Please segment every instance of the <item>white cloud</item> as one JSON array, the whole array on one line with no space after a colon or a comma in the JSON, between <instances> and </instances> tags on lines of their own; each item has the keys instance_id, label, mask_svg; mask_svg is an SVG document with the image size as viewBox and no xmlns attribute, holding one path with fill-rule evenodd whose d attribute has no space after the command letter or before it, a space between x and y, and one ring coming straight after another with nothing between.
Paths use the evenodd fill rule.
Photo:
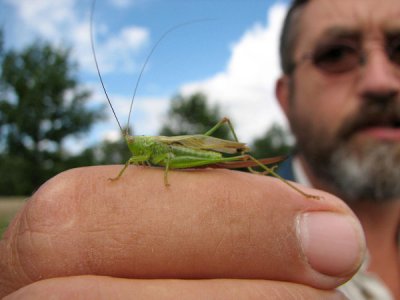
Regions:
<instances>
[{"instance_id":1,"label":"white cloud","mask_svg":"<svg viewBox=\"0 0 400 300\"><path fill-rule=\"evenodd\" d=\"M72 55L74 60L79 62L81 69L91 72L95 72L93 57L90 46L89 17L89 13L90 5L87 5L87 10L78 9L78 0L6 0L8 4L14 7L17 17L19 41L29 42L38 37L44 40L49 41L55 45L71 46L73 50ZM100 64L102 68L102 73L106 73L118 69L119 72L133 72L135 67L134 54L148 43L149 36L149 32L146 28L133 26L121 28L119 32L109 34L108 27L101 20L97 20L95 15L94 27L98 34L95 38L96 50ZM126 5L131 3L131 0L113 0L115 5Z\"/></svg>"},{"instance_id":2,"label":"white cloud","mask_svg":"<svg viewBox=\"0 0 400 300\"><path fill-rule=\"evenodd\" d=\"M132 58L136 52L142 48L149 41L149 31L142 27L131 26L123 28L121 31L113 35L102 43L96 43L96 53L98 54L98 58L101 62L101 70L103 74L118 70L118 72L131 72L136 69L136 64Z\"/></svg>"},{"instance_id":3,"label":"white cloud","mask_svg":"<svg viewBox=\"0 0 400 300\"><path fill-rule=\"evenodd\" d=\"M115 142L121 139L121 133L117 130L110 130L105 132L104 132L102 136L102 140L111 142Z\"/></svg>"},{"instance_id":4,"label":"white cloud","mask_svg":"<svg viewBox=\"0 0 400 300\"><path fill-rule=\"evenodd\" d=\"M134 127L135 134L142 135L147 135L154 134L158 132L160 127L160 120L162 120L164 115L167 110L170 103L168 98L162 98L138 97L134 105L134 110L132 116L132 123Z\"/></svg>"},{"instance_id":5,"label":"white cloud","mask_svg":"<svg viewBox=\"0 0 400 300\"><path fill-rule=\"evenodd\" d=\"M133 135L153 135L159 131L160 121L168 107L169 103L168 98L160 98L138 97L135 101L130 124L131 130L133 127ZM99 135L96 139L101 140L116 141L121 138L121 134L110 109L108 116L108 120L100 125L101 129ZM113 104L122 127L126 126L128 115L130 98L122 97L117 97L113 97Z\"/></svg>"},{"instance_id":6,"label":"white cloud","mask_svg":"<svg viewBox=\"0 0 400 300\"><path fill-rule=\"evenodd\" d=\"M276 4L269 9L266 25L256 24L242 36L240 40L232 46L232 54L225 70L205 80L188 83L181 88L181 92L185 95L191 94L197 91L202 91L207 94L212 103L218 103L221 107L224 114L232 119L240 139L247 142L260 135L275 122L286 125L286 121L275 99L275 81L280 73L278 47L280 29L287 7L282 4Z\"/></svg>"},{"instance_id":7,"label":"white cloud","mask_svg":"<svg viewBox=\"0 0 400 300\"><path fill-rule=\"evenodd\" d=\"M160 97L136 97L133 104L132 114L130 117L130 126L133 130L135 135L154 135L159 131L160 123L169 105L169 99ZM110 99L114 108L115 112L122 127L126 127L127 123L131 99L131 98L127 96L116 94L110 94ZM107 109L107 120L100 125L102 132L99 133L98 140L110 140L112 141L120 137L120 131L112 113L111 109ZM94 103L103 104L107 102L103 91L102 91L97 83L90 86L91 90L95 91L92 97Z\"/></svg>"},{"instance_id":8,"label":"white cloud","mask_svg":"<svg viewBox=\"0 0 400 300\"><path fill-rule=\"evenodd\" d=\"M16 1L10 0L5 0L8 4L14 7L18 18L19 18L18 23L22 23L22 32L19 32L19 38L23 35L31 36L33 37L38 36L47 40L53 40L59 42L62 38L62 33L67 30L72 26L77 23L76 15L74 12L74 7L76 3L76 0L61 0L57 1L49 0L20 0Z\"/></svg>"},{"instance_id":9,"label":"white cloud","mask_svg":"<svg viewBox=\"0 0 400 300\"><path fill-rule=\"evenodd\" d=\"M20 19L26 24L26 28L47 39L59 39L60 34L59 27L67 27L76 22L73 9L76 0L60 0L56 1L50 0L21 0L17 1L11 0L6 0L8 4L12 5L16 10Z\"/></svg>"}]
</instances>

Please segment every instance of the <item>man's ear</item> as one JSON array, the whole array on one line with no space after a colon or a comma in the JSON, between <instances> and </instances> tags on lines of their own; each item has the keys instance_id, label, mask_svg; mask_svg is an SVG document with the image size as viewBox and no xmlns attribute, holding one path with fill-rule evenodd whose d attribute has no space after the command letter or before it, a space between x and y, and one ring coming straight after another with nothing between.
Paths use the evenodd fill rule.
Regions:
<instances>
[{"instance_id":1,"label":"man's ear","mask_svg":"<svg viewBox=\"0 0 400 300\"><path fill-rule=\"evenodd\" d=\"M287 75L283 75L277 80L275 88L275 93L279 103L286 116L288 116L289 108L290 94L289 89L290 91L290 80L288 76Z\"/></svg>"}]
</instances>

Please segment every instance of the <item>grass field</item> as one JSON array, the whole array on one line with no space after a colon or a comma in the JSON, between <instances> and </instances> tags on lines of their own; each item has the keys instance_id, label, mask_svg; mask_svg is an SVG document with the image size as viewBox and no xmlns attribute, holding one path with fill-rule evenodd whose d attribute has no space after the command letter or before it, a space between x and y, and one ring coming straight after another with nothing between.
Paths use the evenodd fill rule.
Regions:
<instances>
[{"instance_id":1,"label":"grass field","mask_svg":"<svg viewBox=\"0 0 400 300\"><path fill-rule=\"evenodd\" d=\"M20 197L0 197L0 237L2 237L4 232L7 227L9 223L15 215L18 212L25 202L26 198Z\"/></svg>"}]
</instances>

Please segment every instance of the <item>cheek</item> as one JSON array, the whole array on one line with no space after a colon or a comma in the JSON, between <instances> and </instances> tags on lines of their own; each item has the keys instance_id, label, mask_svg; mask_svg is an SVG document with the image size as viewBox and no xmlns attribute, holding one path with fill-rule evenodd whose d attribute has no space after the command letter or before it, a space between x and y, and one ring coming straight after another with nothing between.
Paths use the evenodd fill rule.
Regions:
<instances>
[{"instance_id":1,"label":"cheek","mask_svg":"<svg viewBox=\"0 0 400 300\"><path fill-rule=\"evenodd\" d=\"M298 119L306 121L307 126L312 126L316 130L324 132L327 137L334 136L348 116L352 115L356 109L357 103L355 95L352 91L352 85L350 85L348 80L340 82L336 81L317 78L310 79L306 81L296 81L303 83L296 85L294 99L294 108Z\"/></svg>"}]
</instances>

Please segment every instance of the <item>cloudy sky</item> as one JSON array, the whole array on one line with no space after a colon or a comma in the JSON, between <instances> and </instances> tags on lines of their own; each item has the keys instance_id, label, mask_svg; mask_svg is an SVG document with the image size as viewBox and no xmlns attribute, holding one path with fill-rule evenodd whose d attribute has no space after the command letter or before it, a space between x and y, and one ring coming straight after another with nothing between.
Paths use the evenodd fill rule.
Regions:
<instances>
[{"instance_id":1,"label":"cloudy sky","mask_svg":"<svg viewBox=\"0 0 400 300\"><path fill-rule=\"evenodd\" d=\"M172 26L192 20L201 20L172 32L160 45L152 56L144 74L135 100L131 122L136 134L152 135L157 134L172 97L179 93L187 95L197 91L205 92L212 103L218 103L224 115L232 118L240 140L248 142L264 133L266 129L274 123L287 124L275 101L273 84L279 75L278 36L287 5L283 0L97 0L94 19L96 52L107 89L121 123L125 125L130 101L140 68L157 39ZM106 103L96 73L90 46L89 27L91 0L0 0L0 24L5 30L5 47L19 49L38 39L49 41L55 45L69 46L73 49L72 58L79 63L79 78L82 84L93 91L90 103ZM118 127L110 112L109 120L95 126L89 137L74 143L76 149L101 140L118 136Z\"/></svg>"}]
</instances>

